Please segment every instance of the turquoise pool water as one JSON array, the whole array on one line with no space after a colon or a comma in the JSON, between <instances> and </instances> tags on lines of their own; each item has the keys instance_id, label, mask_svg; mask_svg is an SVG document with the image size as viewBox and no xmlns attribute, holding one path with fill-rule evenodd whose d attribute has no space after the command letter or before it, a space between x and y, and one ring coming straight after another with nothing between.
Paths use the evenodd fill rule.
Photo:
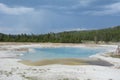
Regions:
<instances>
[{"instance_id":1,"label":"turquoise pool water","mask_svg":"<svg viewBox=\"0 0 120 80\"><path fill-rule=\"evenodd\" d=\"M60 47L58 48L33 48L33 51L30 52L30 51L26 53L22 56L21 55L21 59L26 60L30 60L34 61L38 60L53 59L69 58L86 58L92 55L96 55L94 54L99 53L106 51L104 49L100 48L81 48L67 47Z\"/></svg>"}]
</instances>

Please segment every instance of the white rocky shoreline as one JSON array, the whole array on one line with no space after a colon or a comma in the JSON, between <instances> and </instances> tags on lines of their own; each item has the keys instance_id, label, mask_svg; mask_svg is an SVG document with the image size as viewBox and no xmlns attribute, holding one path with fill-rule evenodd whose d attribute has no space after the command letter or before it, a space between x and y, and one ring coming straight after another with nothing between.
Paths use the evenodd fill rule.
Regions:
<instances>
[{"instance_id":1,"label":"white rocky shoreline","mask_svg":"<svg viewBox=\"0 0 120 80\"><path fill-rule=\"evenodd\" d=\"M71 46L76 47L87 47L91 48L100 47L108 47L111 49L107 52L115 51L116 45L89 45L89 46L86 44L56 44L48 43L32 44L34 43L29 44L25 44L25 46L23 42L23 44L19 44L17 45L13 44L9 44L3 45L5 44L0 45L0 80L120 80L120 59L117 58L107 57L106 54L98 54L90 57L92 58L96 58L107 61L115 65L111 67L107 66L106 68L106 66L88 65L71 65L73 66L67 65L62 65L58 64L42 66L31 66L25 65L21 63L18 62L22 60L16 58L16 56L22 55L23 52L28 50L27 48L40 47L67 47ZM16 53L17 51L17 55Z\"/></svg>"}]
</instances>

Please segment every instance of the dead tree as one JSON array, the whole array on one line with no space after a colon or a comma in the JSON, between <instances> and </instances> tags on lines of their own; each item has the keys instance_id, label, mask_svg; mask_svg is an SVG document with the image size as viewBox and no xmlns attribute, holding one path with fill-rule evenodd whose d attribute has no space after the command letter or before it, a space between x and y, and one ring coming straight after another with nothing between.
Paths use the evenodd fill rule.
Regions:
<instances>
[{"instance_id":1,"label":"dead tree","mask_svg":"<svg viewBox=\"0 0 120 80\"><path fill-rule=\"evenodd\" d=\"M120 46L119 44L116 50L116 54L119 55L120 55Z\"/></svg>"}]
</instances>

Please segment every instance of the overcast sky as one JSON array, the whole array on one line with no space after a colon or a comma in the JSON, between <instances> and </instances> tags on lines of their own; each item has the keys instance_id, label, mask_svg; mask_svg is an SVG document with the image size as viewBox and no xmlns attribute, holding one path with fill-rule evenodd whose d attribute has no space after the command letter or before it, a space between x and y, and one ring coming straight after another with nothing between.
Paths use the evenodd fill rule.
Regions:
<instances>
[{"instance_id":1,"label":"overcast sky","mask_svg":"<svg viewBox=\"0 0 120 80\"><path fill-rule=\"evenodd\" d=\"M120 25L120 0L0 0L0 33L9 33L13 34L24 33L33 33L38 34L52 32L58 32L71 30L96 29L105 28Z\"/></svg>"}]
</instances>

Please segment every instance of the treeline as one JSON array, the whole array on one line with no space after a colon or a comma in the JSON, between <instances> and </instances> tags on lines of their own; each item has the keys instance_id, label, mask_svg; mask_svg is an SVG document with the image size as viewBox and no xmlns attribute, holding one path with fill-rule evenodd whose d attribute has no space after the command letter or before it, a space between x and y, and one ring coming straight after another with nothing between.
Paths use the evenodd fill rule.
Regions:
<instances>
[{"instance_id":1,"label":"treeline","mask_svg":"<svg viewBox=\"0 0 120 80\"><path fill-rule=\"evenodd\" d=\"M95 41L95 43L98 43L100 41L107 42L111 41L112 42L120 42L120 26L116 26L116 27L104 29L96 30L92 30L76 31L71 31L58 33L54 33L42 34L38 35L30 34L32 35L26 34L13 35L9 34L10 35L0 33L0 42L46 42L61 43L81 43L85 41Z\"/></svg>"}]
</instances>

